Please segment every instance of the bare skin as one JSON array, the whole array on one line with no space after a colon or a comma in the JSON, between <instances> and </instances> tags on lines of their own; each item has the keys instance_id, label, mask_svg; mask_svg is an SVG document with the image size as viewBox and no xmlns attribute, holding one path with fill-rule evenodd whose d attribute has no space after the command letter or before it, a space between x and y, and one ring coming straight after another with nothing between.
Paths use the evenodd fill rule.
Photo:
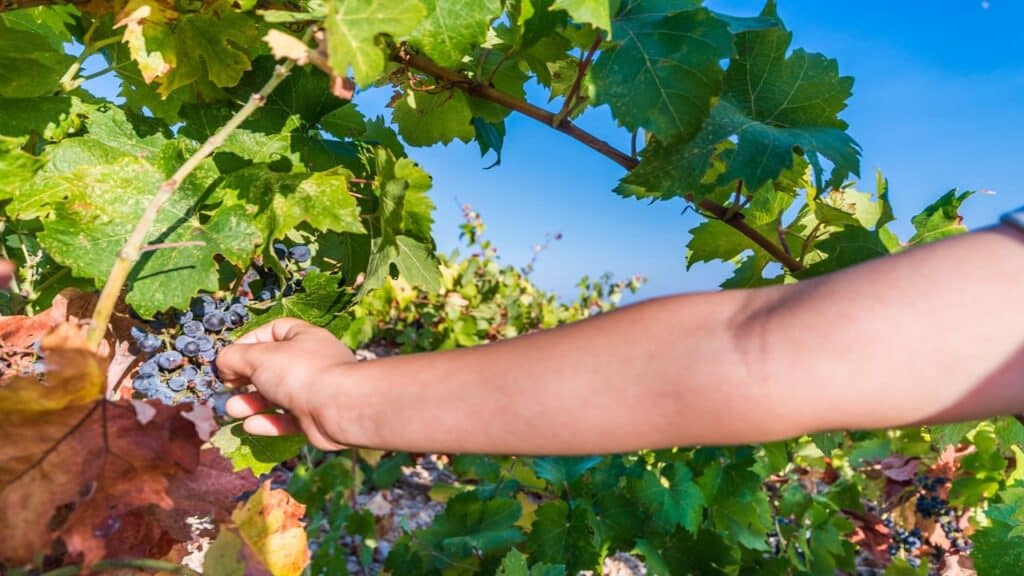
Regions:
<instances>
[{"instance_id":1,"label":"bare skin","mask_svg":"<svg viewBox=\"0 0 1024 576\"><path fill-rule=\"evenodd\" d=\"M272 435L302 432L320 449L362 446L411 451L507 454L597 454L682 445L732 444L769 441L822 430L883 428L918 423L937 423L1024 412L1024 233L1000 226L946 240L795 285L674 296L652 300L557 329L470 349L413 355L356 363L352 353L324 330L287 318L257 329L221 353L218 363L223 378L235 385L253 384L258 392L232 397L226 409L252 433Z\"/></svg>"}]
</instances>

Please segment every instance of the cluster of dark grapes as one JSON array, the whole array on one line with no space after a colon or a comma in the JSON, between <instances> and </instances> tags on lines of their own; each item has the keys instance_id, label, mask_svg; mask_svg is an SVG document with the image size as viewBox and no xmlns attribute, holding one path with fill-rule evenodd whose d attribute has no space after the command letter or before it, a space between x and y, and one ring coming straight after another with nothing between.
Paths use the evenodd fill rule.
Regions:
<instances>
[{"instance_id":1,"label":"cluster of dark grapes","mask_svg":"<svg viewBox=\"0 0 1024 576\"><path fill-rule=\"evenodd\" d=\"M212 399L216 408L228 395L217 375L215 362L219 351L232 342L232 333L249 319L250 298L241 296L226 300L204 294L193 300L188 310L176 315L159 315L148 323L148 330L133 327L131 335L140 353L146 356L133 379L133 388L137 394L169 404ZM303 276L316 267L308 266L312 254L308 246L300 244L289 247L279 241L272 245L275 255L284 267L286 279L282 290L277 274L269 268L252 266L243 278L242 291L258 302L272 301L280 295L286 297L301 289ZM257 281L259 290L250 290L250 284Z\"/></svg>"},{"instance_id":2,"label":"cluster of dark grapes","mask_svg":"<svg viewBox=\"0 0 1024 576\"><path fill-rule=\"evenodd\" d=\"M971 546L968 539L959 525L956 511L950 507L949 502L938 494L939 490L951 481L945 477L938 477L919 477L915 480L921 490L916 503L915 508L918 514L925 518L934 519L940 526L951 544L950 550L955 552L968 551Z\"/></svg>"},{"instance_id":3,"label":"cluster of dark grapes","mask_svg":"<svg viewBox=\"0 0 1024 576\"><path fill-rule=\"evenodd\" d=\"M922 534L918 528L914 528L909 531L901 527L896 527L891 517L887 517L883 519L884 525L891 530L892 536L892 540L888 547L888 553L890 557L896 557L903 554L909 565L914 568L918 567L920 563L920 559L915 556L922 545Z\"/></svg>"},{"instance_id":4,"label":"cluster of dark grapes","mask_svg":"<svg viewBox=\"0 0 1024 576\"><path fill-rule=\"evenodd\" d=\"M258 292L254 291L250 292L256 301L261 302L271 301L277 297L279 292L284 297L290 296L302 287L302 279L308 271L316 270L315 266L308 265L312 255L310 248L306 245L299 244L289 247L279 241L272 245L276 258L286 267L288 277L283 288L280 287L277 275L271 270L263 268L251 268L243 282L244 289L249 290L250 283L259 279L261 287Z\"/></svg>"},{"instance_id":5,"label":"cluster of dark grapes","mask_svg":"<svg viewBox=\"0 0 1024 576\"><path fill-rule=\"evenodd\" d=\"M215 362L218 352L232 341L232 331L242 326L249 318L247 299L240 297L229 300L219 300L205 294L194 299L188 310L174 317L163 316L155 318L149 325L151 331L133 327L131 334L141 353L147 355L133 379L135 393L170 404L192 401L218 400L217 395L224 392L224 388L217 376Z\"/></svg>"}]
</instances>

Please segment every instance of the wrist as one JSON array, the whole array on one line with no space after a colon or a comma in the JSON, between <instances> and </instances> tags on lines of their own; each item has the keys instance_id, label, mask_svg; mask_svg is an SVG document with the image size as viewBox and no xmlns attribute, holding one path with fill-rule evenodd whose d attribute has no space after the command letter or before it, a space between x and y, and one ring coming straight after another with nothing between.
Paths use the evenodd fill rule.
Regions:
<instances>
[{"instance_id":1,"label":"wrist","mask_svg":"<svg viewBox=\"0 0 1024 576\"><path fill-rule=\"evenodd\" d=\"M319 394L315 395L314 403L311 409L313 419L323 434L338 444L353 447L375 447L380 445L381 413L375 400L381 396L373 392L372 380L367 373L373 361L365 362L352 362L340 363L332 366L324 376L322 381L324 385L318 387Z\"/></svg>"}]
</instances>

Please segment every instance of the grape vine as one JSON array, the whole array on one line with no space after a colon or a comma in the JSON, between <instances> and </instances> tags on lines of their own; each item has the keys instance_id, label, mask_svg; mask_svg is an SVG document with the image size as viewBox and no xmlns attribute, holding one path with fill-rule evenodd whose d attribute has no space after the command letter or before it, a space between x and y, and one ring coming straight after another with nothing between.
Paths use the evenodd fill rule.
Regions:
<instances>
[{"instance_id":1,"label":"grape vine","mask_svg":"<svg viewBox=\"0 0 1024 576\"><path fill-rule=\"evenodd\" d=\"M277 575L382 570L395 574L577 574L625 553L652 574L1019 574L1023 568L1024 426L1016 418L884 431L822 433L767 445L672 450L587 458L532 458L381 453L366 449L323 455L296 438L254 439L223 417L224 388L215 371L216 353L242 333L281 317L294 316L324 327L354 348L405 353L474 346L579 320L611 309L644 280L582 279L578 299L565 303L530 283L534 261L518 269L499 260L478 214L466 206L463 232L469 256L435 254L430 176L407 155L406 147L474 142L500 164L503 141L515 137L514 113L548 126L625 169L613 191L627 199L685 202L704 217L691 231L685 263L730 262L735 267L722 289L792 283L966 231L958 209L973 193L950 190L912 219L912 236L897 237L887 181L879 174L873 193L859 190L860 150L842 118L854 85L833 59L795 47L771 0L759 14L731 15L685 0L370 0L210 0L206 2L9 0L0 2L0 256L17 269L0 294L0 435L0 507L0 570L28 574L131 568L169 570L191 561L179 552L198 541L182 517L209 519L207 570L231 574L239 559ZM413 489L409 471L429 464L435 478L417 497L439 507L430 525L401 531L379 502ZM579 127L578 117L605 106L634 143L627 152ZM357 105L365 90L392 90L389 117L366 117ZM91 92L93 79L112 77L120 92L113 102ZM272 530L293 546L265 547L268 516L287 519ZM552 110L527 100L531 81L547 92Z\"/></svg>"}]
</instances>

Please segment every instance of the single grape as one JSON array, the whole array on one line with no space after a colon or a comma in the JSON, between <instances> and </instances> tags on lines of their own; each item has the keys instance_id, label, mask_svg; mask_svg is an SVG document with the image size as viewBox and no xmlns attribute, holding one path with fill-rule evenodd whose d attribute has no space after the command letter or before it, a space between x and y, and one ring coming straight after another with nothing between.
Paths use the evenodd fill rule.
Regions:
<instances>
[{"instance_id":1,"label":"single grape","mask_svg":"<svg viewBox=\"0 0 1024 576\"><path fill-rule=\"evenodd\" d=\"M165 405L174 405L176 397L175 393L166 387L161 386L161 387L156 388L150 397L158 400Z\"/></svg>"},{"instance_id":2,"label":"single grape","mask_svg":"<svg viewBox=\"0 0 1024 576\"><path fill-rule=\"evenodd\" d=\"M208 362L215 362L217 355L217 350L210 348L212 349L201 351L198 356L201 360Z\"/></svg>"},{"instance_id":3,"label":"single grape","mask_svg":"<svg viewBox=\"0 0 1024 576\"><path fill-rule=\"evenodd\" d=\"M178 392L185 390L187 388L188 382L186 379L180 376L175 376L168 380L167 384L167 388L173 391Z\"/></svg>"},{"instance_id":4,"label":"single grape","mask_svg":"<svg viewBox=\"0 0 1024 576\"><path fill-rule=\"evenodd\" d=\"M203 326L208 330L214 332L219 332L224 329L226 322L224 314L219 311L212 311L205 316L202 321Z\"/></svg>"},{"instance_id":5,"label":"single grape","mask_svg":"<svg viewBox=\"0 0 1024 576\"><path fill-rule=\"evenodd\" d=\"M156 362L159 368L164 371L173 371L180 367L185 362L182 354L176 351L166 351L156 355Z\"/></svg>"},{"instance_id":6,"label":"single grape","mask_svg":"<svg viewBox=\"0 0 1024 576\"><path fill-rule=\"evenodd\" d=\"M249 304L249 299L244 296L239 296L234 299L232 305L232 309L236 306L242 306L243 308Z\"/></svg>"},{"instance_id":7,"label":"single grape","mask_svg":"<svg viewBox=\"0 0 1024 576\"><path fill-rule=\"evenodd\" d=\"M181 353L190 358L195 357L199 355L201 351L200 343L194 339L189 339L189 341L185 342L181 349Z\"/></svg>"},{"instance_id":8,"label":"single grape","mask_svg":"<svg viewBox=\"0 0 1024 576\"><path fill-rule=\"evenodd\" d=\"M300 263L308 261L311 256L311 252L308 246L304 245L295 245L289 249L288 254L291 260Z\"/></svg>"},{"instance_id":9,"label":"single grape","mask_svg":"<svg viewBox=\"0 0 1024 576\"><path fill-rule=\"evenodd\" d=\"M194 313L190 310L179 315L178 320L178 324L183 326L188 323L194 320Z\"/></svg>"},{"instance_id":10,"label":"single grape","mask_svg":"<svg viewBox=\"0 0 1024 576\"><path fill-rule=\"evenodd\" d=\"M182 325L182 329L184 334L191 337L195 337L203 334L205 330L203 324L200 322L193 320Z\"/></svg>"},{"instance_id":11,"label":"single grape","mask_svg":"<svg viewBox=\"0 0 1024 576\"><path fill-rule=\"evenodd\" d=\"M231 305L228 309L229 312L234 312L246 320L248 317L248 312L244 304L240 303L236 303Z\"/></svg>"},{"instance_id":12,"label":"single grape","mask_svg":"<svg viewBox=\"0 0 1024 576\"><path fill-rule=\"evenodd\" d=\"M279 242L275 242L273 245L273 250L275 255L279 260L283 260L287 258L288 254L288 248L283 243Z\"/></svg>"},{"instance_id":13,"label":"single grape","mask_svg":"<svg viewBox=\"0 0 1024 576\"><path fill-rule=\"evenodd\" d=\"M259 294L257 299L261 302L269 301L274 299L275 293L274 289L270 288L264 288Z\"/></svg>"},{"instance_id":14,"label":"single grape","mask_svg":"<svg viewBox=\"0 0 1024 576\"><path fill-rule=\"evenodd\" d=\"M237 312L233 310L229 310L225 317L225 323L228 328L232 329L240 327L245 321L245 317L241 315Z\"/></svg>"},{"instance_id":15,"label":"single grape","mask_svg":"<svg viewBox=\"0 0 1024 576\"><path fill-rule=\"evenodd\" d=\"M149 334L145 331L133 325L130 329L130 335L137 343L141 343Z\"/></svg>"},{"instance_id":16,"label":"single grape","mask_svg":"<svg viewBox=\"0 0 1024 576\"><path fill-rule=\"evenodd\" d=\"M155 335L151 334L147 334L139 344L141 350L145 353L154 353L163 348L163 341Z\"/></svg>"},{"instance_id":17,"label":"single grape","mask_svg":"<svg viewBox=\"0 0 1024 576\"><path fill-rule=\"evenodd\" d=\"M140 373L140 376L133 379L132 383L133 389L141 394L148 395L152 394L160 385L160 380L158 376L152 375L142 376Z\"/></svg>"},{"instance_id":18,"label":"single grape","mask_svg":"<svg viewBox=\"0 0 1024 576\"><path fill-rule=\"evenodd\" d=\"M208 393L212 391L213 383L211 378L205 377L201 377L194 379L193 384L195 391L204 394Z\"/></svg>"},{"instance_id":19,"label":"single grape","mask_svg":"<svg viewBox=\"0 0 1024 576\"><path fill-rule=\"evenodd\" d=\"M199 344L199 348L201 352L211 351L214 347L214 343L213 339L206 335L202 335L195 339Z\"/></svg>"},{"instance_id":20,"label":"single grape","mask_svg":"<svg viewBox=\"0 0 1024 576\"><path fill-rule=\"evenodd\" d=\"M138 374L140 377L155 376L159 375L159 368L156 359L149 359L141 364L138 370Z\"/></svg>"},{"instance_id":21,"label":"single grape","mask_svg":"<svg viewBox=\"0 0 1024 576\"><path fill-rule=\"evenodd\" d=\"M183 367L179 375L188 380L192 380L199 376L200 372L198 368L190 364Z\"/></svg>"},{"instance_id":22,"label":"single grape","mask_svg":"<svg viewBox=\"0 0 1024 576\"><path fill-rule=\"evenodd\" d=\"M201 294L192 302L192 310L199 316L204 316L217 308L217 303L214 298L207 294Z\"/></svg>"}]
</instances>

